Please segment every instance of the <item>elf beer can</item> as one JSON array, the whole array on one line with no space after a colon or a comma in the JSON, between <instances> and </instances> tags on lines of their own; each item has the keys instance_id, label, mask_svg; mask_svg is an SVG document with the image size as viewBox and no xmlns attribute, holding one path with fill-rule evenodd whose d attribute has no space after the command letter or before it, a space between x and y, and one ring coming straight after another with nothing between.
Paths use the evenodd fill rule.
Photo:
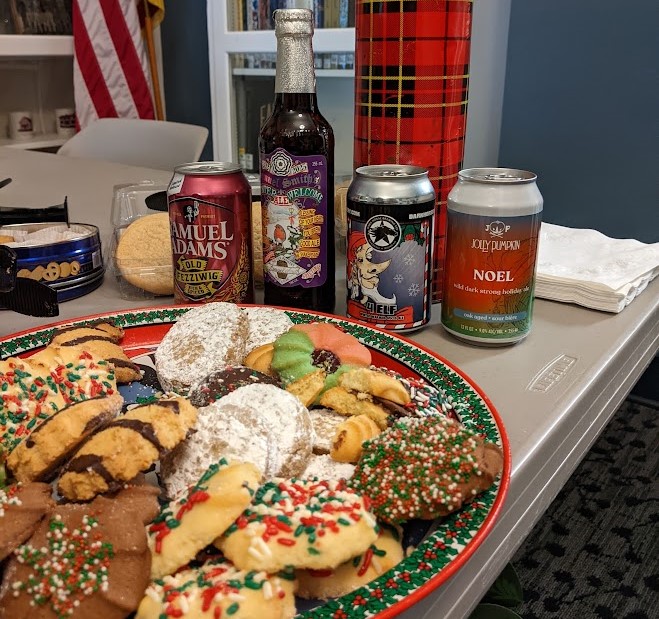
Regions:
<instances>
[{"instance_id":1,"label":"elf beer can","mask_svg":"<svg viewBox=\"0 0 659 619\"><path fill-rule=\"evenodd\" d=\"M432 259L435 193L425 168L409 165L374 165L358 167L347 194L347 316L386 329L399 332L413 331L425 325L430 320L432 273Z\"/></svg>"},{"instance_id":2,"label":"elf beer can","mask_svg":"<svg viewBox=\"0 0 659 619\"><path fill-rule=\"evenodd\" d=\"M238 164L219 162L200 162L181 165L176 168L168 189L168 203L174 267L175 303L200 303L221 301L250 303L254 301L251 254L251 187Z\"/></svg>"},{"instance_id":3,"label":"elf beer can","mask_svg":"<svg viewBox=\"0 0 659 619\"><path fill-rule=\"evenodd\" d=\"M493 346L516 343L528 334L531 327L537 252L543 202L541 194L536 185L536 175L526 171L504 168L475 168L460 171L457 183L448 195L446 256L441 318L442 324L449 333L470 343Z\"/></svg>"}]
</instances>

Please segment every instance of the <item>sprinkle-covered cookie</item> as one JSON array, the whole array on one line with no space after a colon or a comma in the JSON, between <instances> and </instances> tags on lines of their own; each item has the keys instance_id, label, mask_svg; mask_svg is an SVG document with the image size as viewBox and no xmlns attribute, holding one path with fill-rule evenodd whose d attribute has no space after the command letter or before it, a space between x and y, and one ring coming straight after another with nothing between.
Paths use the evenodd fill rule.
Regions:
<instances>
[{"instance_id":1,"label":"sprinkle-covered cookie","mask_svg":"<svg viewBox=\"0 0 659 619\"><path fill-rule=\"evenodd\" d=\"M257 492L250 506L215 544L241 569L263 570L272 573L289 567L318 569L331 568L365 551L377 537L377 524L369 509L368 501L353 490L348 489L343 481L280 479L265 483Z\"/></svg>"},{"instance_id":2,"label":"sprinkle-covered cookie","mask_svg":"<svg viewBox=\"0 0 659 619\"><path fill-rule=\"evenodd\" d=\"M459 508L493 483L502 470L503 458L501 450L459 423L442 415L402 419L376 437L364 443L362 456L348 485L371 499L373 512L384 522L396 524L413 518L432 519L443 516Z\"/></svg>"},{"instance_id":3,"label":"sprinkle-covered cookie","mask_svg":"<svg viewBox=\"0 0 659 619\"><path fill-rule=\"evenodd\" d=\"M192 386L189 393L189 398L192 404L197 407L207 406L243 386L262 383L278 386L278 381L272 377L251 368L243 366L229 366L211 373Z\"/></svg>"},{"instance_id":4,"label":"sprinkle-covered cookie","mask_svg":"<svg viewBox=\"0 0 659 619\"><path fill-rule=\"evenodd\" d=\"M147 589L136 615L136 619L167 619L176 617L217 619L227 617L234 619L289 619L295 615L295 580L291 573L271 575L261 571L241 571L224 558L214 558L197 568L181 570L174 575L155 580Z\"/></svg>"},{"instance_id":5,"label":"sprinkle-covered cookie","mask_svg":"<svg viewBox=\"0 0 659 619\"><path fill-rule=\"evenodd\" d=\"M257 468L249 463L229 463L223 459L218 463L211 465L195 485L191 487L180 497L164 506L161 512L148 528L149 546L152 552L151 578L159 578L171 574L194 558L196 554L224 532L236 519L250 503L260 481L260 474Z\"/></svg>"}]
</instances>

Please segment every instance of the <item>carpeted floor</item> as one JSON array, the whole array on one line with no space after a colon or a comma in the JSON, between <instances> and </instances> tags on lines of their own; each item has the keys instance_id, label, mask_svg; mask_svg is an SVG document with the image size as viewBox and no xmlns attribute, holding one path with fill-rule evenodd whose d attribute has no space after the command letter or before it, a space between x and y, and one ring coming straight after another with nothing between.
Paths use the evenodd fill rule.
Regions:
<instances>
[{"instance_id":1,"label":"carpeted floor","mask_svg":"<svg viewBox=\"0 0 659 619\"><path fill-rule=\"evenodd\" d=\"M514 609L524 619L657 619L659 615L659 483L657 476L659 465L659 404L627 400L620 409L511 562L518 573L524 592L524 605Z\"/></svg>"}]
</instances>

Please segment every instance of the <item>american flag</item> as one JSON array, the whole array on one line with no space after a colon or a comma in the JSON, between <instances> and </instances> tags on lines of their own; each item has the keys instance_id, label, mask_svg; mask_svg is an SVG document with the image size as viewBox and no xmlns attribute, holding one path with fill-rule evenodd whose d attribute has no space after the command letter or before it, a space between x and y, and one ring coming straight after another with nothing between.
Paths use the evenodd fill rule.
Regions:
<instances>
[{"instance_id":1,"label":"american flag","mask_svg":"<svg viewBox=\"0 0 659 619\"><path fill-rule=\"evenodd\" d=\"M111 117L155 119L149 60L141 31L140 17L136 0L73 0L74 77L74 92L77 121L80 129L99 118ZM138 0L139 4L149 6L150 13L156 11L156 21L162 18L164 0Z\"/></svg>"}]
</instances>

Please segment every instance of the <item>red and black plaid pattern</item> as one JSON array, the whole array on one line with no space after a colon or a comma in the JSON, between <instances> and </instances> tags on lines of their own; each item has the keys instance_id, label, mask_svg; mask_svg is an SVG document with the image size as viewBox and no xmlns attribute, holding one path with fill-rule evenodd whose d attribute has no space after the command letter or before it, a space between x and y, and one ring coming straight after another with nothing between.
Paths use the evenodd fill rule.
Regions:
<instances>
[{"instance_id":1,"label":"red and black plaid pattern","mask_svg":"<svg viewBox=\"0 0 659 619\"><path fill-rule=\"evenodd\" d=\"M427 168L437 194L433 275L433 301L441 300L442 280L445 249L447 195L456 181L463 159L467 107L472 0L388 0L382 1L356 0L355 109L354 167L388 163L415 164Z\"/></svg>"}]
</instances>

